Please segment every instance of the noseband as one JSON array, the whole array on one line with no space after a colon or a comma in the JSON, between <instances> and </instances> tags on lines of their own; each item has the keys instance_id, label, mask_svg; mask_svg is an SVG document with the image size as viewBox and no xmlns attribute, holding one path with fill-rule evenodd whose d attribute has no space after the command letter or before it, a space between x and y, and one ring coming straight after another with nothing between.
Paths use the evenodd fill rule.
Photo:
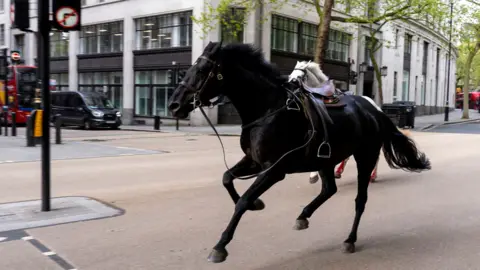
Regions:
<instances>
[{"instance_id":1,"label":"noseband","mask_svg":"<svg viewBox=\"0 0 480 270\"><path fill-rule=\"evenodd\" d=\"M201 96L200 96L203 92L209 81L214 77L216 77L218 82L219 81L223 80L223 76L220 72L216 72L216 69L221 67L220 66L217 62L212 60L207 57L202 55L198 58L206 60L208 62L213 64L213 66L208 75L201 85L200 89L197 90L196 88L182 80L179 84L182 85L191 91L195 93L194 95L194 99L192 103L195 109L196 108L204 106L204 105L201 100ZM209 102L208 107L212 107L216 105L216 101L212 102Z\"/></svg>"}]
</instances>

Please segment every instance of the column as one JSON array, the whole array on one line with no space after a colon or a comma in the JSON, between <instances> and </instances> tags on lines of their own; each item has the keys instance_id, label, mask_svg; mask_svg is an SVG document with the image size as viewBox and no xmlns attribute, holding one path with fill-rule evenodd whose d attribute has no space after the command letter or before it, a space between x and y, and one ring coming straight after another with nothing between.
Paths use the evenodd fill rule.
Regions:
<instances>
[{"instance_id":1,"label":"column","mask_svg":"<svg viewBox=\"0 0 480 270\"><path fill-rule=\"evenodd\" d=\"M124 20L124 27L123 40L124 44L123 49L123 110L122 114L123 114L122 120L125 125L130 125L133 123L134 109L134 74L133 61L134 59L133 52L135 41L135 34L134 21L132 17L126 16Z\"/></svg>"},{"instance_id":2,"label":"column","mask_svg":"<svg viewBox=\"0 0 480 270\"><path fill-rule=\"evenodd\" d=\"M27 65L35 65L36 51L36 38L35 33L26 33L25 38L25 50L24 55L25 61Z\"/></svg>"},{"instance_id":3,"label":"column","mask_svg":"<svg viewBox=\"0 0 480 270\"><path fill-rule=\"evenodd\" d=\"M69 90L79 91L78 90L78 63L77 54L79 46L78 47L79 41L79 32L77 31L72 31L70 32L69 33L69 50L68 54L69 76Z\"/></svg>"}]
</instances>

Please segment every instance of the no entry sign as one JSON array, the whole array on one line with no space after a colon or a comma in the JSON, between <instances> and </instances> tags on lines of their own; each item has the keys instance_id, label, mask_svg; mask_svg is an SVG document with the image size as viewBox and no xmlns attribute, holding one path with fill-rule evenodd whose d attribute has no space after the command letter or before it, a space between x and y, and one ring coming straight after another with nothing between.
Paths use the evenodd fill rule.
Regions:
<instances>
[{"instance_id":1,"label":"no entry sign","mask_svg":"<svg viewBox=\"0 0 480 270\"><path fill-rule=\"evenodd\" d=\"M57 29L63 31L79 31L81 28L81 0L53 0L53 11L54 17L53 26Z\"/></svg>"}]
</instances>

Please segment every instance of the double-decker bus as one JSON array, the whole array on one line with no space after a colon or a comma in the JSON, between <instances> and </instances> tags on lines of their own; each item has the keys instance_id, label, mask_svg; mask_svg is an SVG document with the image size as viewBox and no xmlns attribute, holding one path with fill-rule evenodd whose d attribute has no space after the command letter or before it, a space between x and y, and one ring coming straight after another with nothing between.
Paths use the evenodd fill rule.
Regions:
<instances>
[{"instance_id":1,"label":"double-decker bus","mask_svg":"<svg viewBox=\"0 0 480 270\"><path fill-rule=\"evenodd\" d=\"M24 65L12 65L8 67L8 73L7 84L5 88L4 82L0 81L0 110L3 114L3 108L6 103L5 96L5 91L7 91L8 111L8 122L11 123L11 112L16 112L16 123L21 124L25 124L29 115L34 108L35 90L37 83L37 67Z\"/></svg>"}]
</instances>

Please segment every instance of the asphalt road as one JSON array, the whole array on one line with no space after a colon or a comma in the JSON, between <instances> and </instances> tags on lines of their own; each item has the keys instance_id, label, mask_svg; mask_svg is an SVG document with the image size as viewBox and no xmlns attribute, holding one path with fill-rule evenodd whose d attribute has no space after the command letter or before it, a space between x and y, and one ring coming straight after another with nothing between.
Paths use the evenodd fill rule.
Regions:
<instances>
[{"instance_id":1,"label":"asphalt road","mask_svg":"<svg viewBox=\"0 0 480 270\"><path fill-rule=\"evenodd\" d=\"M301 232L292 230L296 216L320 192L320 184L309 185L308 174L291 175L261 197L267 205L263 211L247 213L241 221L234 239L228 247L230 255L224 264L207 263L206 258L228 222L234 206L220 182L224 168L219 145L214 136L182 136L178 134L125 135L122 139L110 139L98 143L104 146L129 147L153 151L169 151L169 153L52 161L53 196L89 196L112 204L125 210L125 214L115 218L32 229L26 232L79 270L93 270L226 269L300 270L335 269L425 269L446 270L480 269L480 217L478 213L480 181L475 176L480 174L476 144L480 136L467 134L413 133L414 138L431 159L433 170L419 174L389 169L383 159L379 162L379 179L369 190L369 201L360 226L357 253L347 255L340 252L341 243L347 236L353 221L356 190L355 161L350 161L342 178L338 180L339 192L319 209L311 219L309 229ZM38 162L0 164L0 203L40 198L40 167ZM62 269L23 240L0 242L0 269ZM241 157L237 137L224 137L229 166ZM236 181L236 187L243 192L252 181Z\"/></svg>"},{"instance_id":2,"label":"asphalt road","mask_svg":"<svg viewBox=\"0 0 480 270\"><path fill-rule=\"evenodd\" d=\"M480 134L480 121L475 121L477 122L472 122L456 124L446 125L439 126L430 130L428 130L428 132L449 133L453 133L474 134Z\"/></svg>"}]
</instances>

